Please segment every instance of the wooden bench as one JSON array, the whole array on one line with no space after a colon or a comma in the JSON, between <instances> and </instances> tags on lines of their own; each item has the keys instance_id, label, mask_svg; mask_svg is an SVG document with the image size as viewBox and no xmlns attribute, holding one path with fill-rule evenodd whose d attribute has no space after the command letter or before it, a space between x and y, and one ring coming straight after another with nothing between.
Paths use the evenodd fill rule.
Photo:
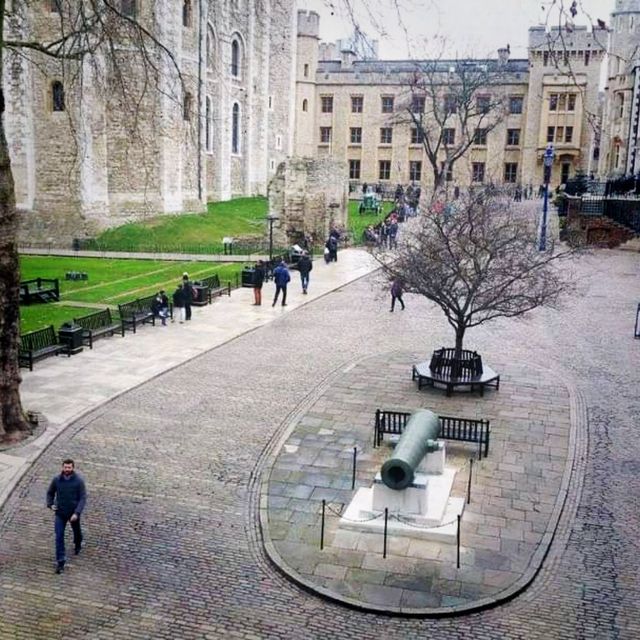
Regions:
<instances>
[{"instance_id":1,"label":"wooden bench","mask_svg":"<svg viewBox=\"0 0 640 640\"><path fill-rule=\"evenodd\" d=\"M434 388L437 384L446 388L446 396L450 396L456 387L468 387L471 391L478 390L483 397L485 387L490 386L498 390L501 376L488 366L484 365L479 354L464 349L459 357L455 358L455 349L442 348L434 352L430 362L425 362L412 366L412 379L418 382L418 388L421 389L424 382Z\"/></svg>"},{"instance_id":2,"label":"wooden bench","mask_svg":"<svg viewBox=\"0 0 640 640\"><path fill-rule=\"evenodd\" d=\"M32 372L34 362L52 355L57 355L63 351L65 347L59 343L58 338L53 325L49 325L48 327L27 333L20 336L19 361L19 366L27 366ZM68 356L71 355L69 351Z\"/></svg>"},{"instance_id":3,"label":"wooden bench","mask_svg":"<svg viewBox=\"0 0 640 640\"><path fill-rule=\"evenodd\" d=\"M447 440L475 443L478 445L478 458L486 457L489 451L490 429L490 420L478 420L445 416L439 416L440 428L439 438ZM381 410L377 410L374 425L374 447L379 447L383 440L384 434L401 436L411 413L403 412Z\"/></svg>"},{"instance_id":4,"label":"wooden bench","mask_svg":"<svg viewBox=\"0 0 640 640\"><path fill-rule=\"evenodd\" d=\"M42 302L59 301L60 297L59 292L59 283L58 279L39 278L23 281L20 284L20 303L27 305L36 302Z\"/></svg>"},{"instance_id":5,"label":"wooden bench","mask_svg":"<svg viewBox=\"0 0 640 640\"><path fill-rule=\"evenodd\" d=\"M118 305L121 324L121 330L123 337L126 330L129 329L136 333L137 327L144 324L149 323L155 326L155 317L152 307L152 302L155 296L150 296L152 297L139 299Z\"/></svg>"},{"instance_id":6,"label":"wooden bench","mask_svg":"<svg viewBox=\"0 0 640 640\"><path fill-rule=\"evenodd\" d=\"M83 329L82 338L84 345L88 345L92 350L93 346L93 341L102 336L113 336L116 331L121 332L124 337L124 331L121 323L115 321L112 316L110 308L106 308L84 316L73 319L74 324L80 325Z\"/></svg>"},{"instance_id":7,"label":"wooden bench","mask_svg":"<svg viewBox=\"0 0 640 640\"><path fill-rule=\"evenodd\" d=\"M216 296L220 296L224 294L230 296L231 292L231 283L229 280L226 285L222 287L218 274L215 274L199 280L203 287L204 286L208 288L209 292L208 291L209 302L211 302L212 298Z\"/></svg>"}]
</instances>

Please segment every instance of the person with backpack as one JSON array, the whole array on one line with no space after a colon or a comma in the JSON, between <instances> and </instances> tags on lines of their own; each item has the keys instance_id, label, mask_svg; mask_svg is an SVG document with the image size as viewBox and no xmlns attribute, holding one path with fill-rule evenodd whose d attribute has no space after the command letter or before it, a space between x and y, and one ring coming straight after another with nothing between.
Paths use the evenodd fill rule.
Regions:
<instances>
[{"instance_id":1,"label":"person with backpack","mask_svg":"<svg viewBox=\"0 0 640 640\"><path fill-rule=\"evenodd\" d=\"M312 262L307 251L304 251L298 261L298 269L300 274L302 289L303 294L307 294L309 283L309 274L313 267Z\"/></svg>"}]
</instances>

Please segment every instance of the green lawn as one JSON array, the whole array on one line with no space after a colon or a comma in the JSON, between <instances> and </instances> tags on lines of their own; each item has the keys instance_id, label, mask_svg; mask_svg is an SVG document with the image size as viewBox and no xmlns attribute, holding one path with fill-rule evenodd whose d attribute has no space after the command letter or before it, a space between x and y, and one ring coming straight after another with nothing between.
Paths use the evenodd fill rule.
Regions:
<instances>
[{"instance_id":1,"label":"green lawn","mask_svg":"<svg viewBox=\"0 0 640 640\"><path fill-rule=\"evenodd\" d=\"M358 209L360 201L349 201L349 207L348 228L351 234L352 239L352 244L357 245L362 244L362 236L364 229L370 225L374 225L381 221L390 212L393 207L393 202L383 202L383 209L382 214L378 215L371 213L360 215Z\"/></svg>"},{"instance_id":2,"label":"green lawn","mask_svg":"<svg viewBox=\"0 0 640 640\"><path fill-rule=\"evenodd\" d=\"M61 292L61 304L40 304L21 307L21 331L26 332L52 324L57 327L63 322L92 311L91 307L82 307L83 303L101 304L114 306L122 302L152 294L163 288L170 296L181 279L184 271L188 272L193 281L218 272L221 281L231 280L233 287L242 268L242 264L189 262L177 262L150 260L120 260L93 258L31 256L20 256L21 279L25 280L37 277L58 278ZM86 272L90 278L86 281L68 281L64 279L67 271Z\"/></svg>"}]
</instances>

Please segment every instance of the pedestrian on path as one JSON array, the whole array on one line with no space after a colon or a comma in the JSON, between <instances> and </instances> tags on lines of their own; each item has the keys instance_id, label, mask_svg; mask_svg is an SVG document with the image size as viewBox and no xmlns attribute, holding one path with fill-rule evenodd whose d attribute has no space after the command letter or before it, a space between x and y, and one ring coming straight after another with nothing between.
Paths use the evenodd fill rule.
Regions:
<instances>
[{"instance_id":1,"label":"pedestrian on path","mask_svg":"<svg viewBox=\"0 0 640 640\"><path fill-rule=\"evenodd\" d=\"M266 273L264 263L262 260L258 260L255 266L254 270L253 279L254 301L254 306L260 306L262 301L261 294L263 285L265 278Z\"/></svg>"},{"instance_id":2,"label":"pedestrian on path","mask_svg":"<svg viewBox=\"0 0 640 640\"><path fill-rule=\"evenodd\" d=\"M184 272L183 275L183 281L182 285L183 289L185 320L190 321L192 316L191 305L193 298L193 287L191 282L189 279L188 273Z\"/></svg>"},{"instance_id":3,"label":"pedestrian on path","mask_svg":"<svg viewBox=\"0 0 640 640\"><path fill-rule=\"evenodd\" d=\"M164 290L160 290L153 301L152 308L155 317L160 317L162 326L166 326L166 320L169 315L169 302Z\"/></svg>"},{"instance_id":4,"label":"pedestrian on path","mask_svg":"<svg viewBox=\"0 0 640 640\"><path fill-rule=\"evenodd\" d=\"M184 288L182 283L180 283L173 294L173 303L174 307L177 311L180 323L183 323L185 319L185 309Z\"/></svg>"},{"instance_id":5,"label":"pedestrian on path","mask_svg":"<svg viewBox=\"0 0 640 640\"><path fill-rule=\"evenodd\" d=\"M391 287L391 307L390 312L393 312L394 310L396 299L400 302L402 311L406 308L402 298L403 292L403 282L400 277L396 277L393 281Z\"/></svg>"},{"instance_id":6,"label":"pedestrian on path","mask_svg":"<svg viewBox=\"0 0 640 640\"><path fill-rule=\"evenodd\" d=\"M309 274L313 267L312 262L307 251L304 251L298 261L298 268L301 279L302 291L306 296L307 292L309 283Z\"/></svg>"},{"instance_id":7,"label":"pedestrian on path","mask_svg":"<svg viewBox=\"0 0 640 640\"><path fill-rule=\"evenodd\" d=\"M282 307L286 306L287 285L290 280L290 275L285 262L282 259L278 266L273 270L273 276L276 287L276 289L272 307L276 306L280 292L282 292Z\"/></svg>"},{"instance_id":8,"label":"pedestrian on path","mask_svg":"<svg viewBox=\"0 0 640 640\"><path fill-rule=\"evenodd\" d=\"M75 473L74 463L73 459L64 459L61 473L52 479L46 495L46 506L55 512L55 534L56 574L63 573L66 560L64 536L67 522L70 522L73 533L75 555L79 554L82 547L82 535L80 523L80 517L86 503L86 490L84 481L80 475Z\"/></svg>"}]
</instances>

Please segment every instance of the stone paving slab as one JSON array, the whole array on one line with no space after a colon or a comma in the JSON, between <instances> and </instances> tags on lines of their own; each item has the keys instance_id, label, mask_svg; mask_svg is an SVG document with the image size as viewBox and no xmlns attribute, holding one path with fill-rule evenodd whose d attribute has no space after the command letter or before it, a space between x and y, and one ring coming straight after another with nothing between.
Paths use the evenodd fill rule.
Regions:
<instances>
[{"instance_id":1,"label":"stone paving slab","mask_svg":"<svg viewBox=\"0 0 640 640\"><path fill-rule=\"evenodd\" d=\"M559 514L554 510L564 499L573 450L570 390L546 370L491 362L502 375L501 390L485 392L485 396L459 392L448 399L441 390L419 389L411 380L411 366L420 356L405 351L371 357L345 368L322 389L289 426L263 487L262 527L266 546L273 560L295 580L324 595L359 607L408 614L442 614L443 608L467 609L504 598L524 579L531 579L539 566L533 557L548 545ZM456 545L402 536L389 536L385 558L382 534L341 529L339 519L358 487L370 487L375 474L392 449L387 442L375 450L372 445L375 409L408 411L427 407L438 414L491 420L490 456L473 464L471 503L466 505L461 526L460 569L456 568ZM447 464L457 469L452 495L465 497L471 458L477 455L476 445L447 441ZM326 500L324 548L320 550L322 500ZM357 451L356 490L351 490L353 448Z\"/></svg>"}]
</instances>

